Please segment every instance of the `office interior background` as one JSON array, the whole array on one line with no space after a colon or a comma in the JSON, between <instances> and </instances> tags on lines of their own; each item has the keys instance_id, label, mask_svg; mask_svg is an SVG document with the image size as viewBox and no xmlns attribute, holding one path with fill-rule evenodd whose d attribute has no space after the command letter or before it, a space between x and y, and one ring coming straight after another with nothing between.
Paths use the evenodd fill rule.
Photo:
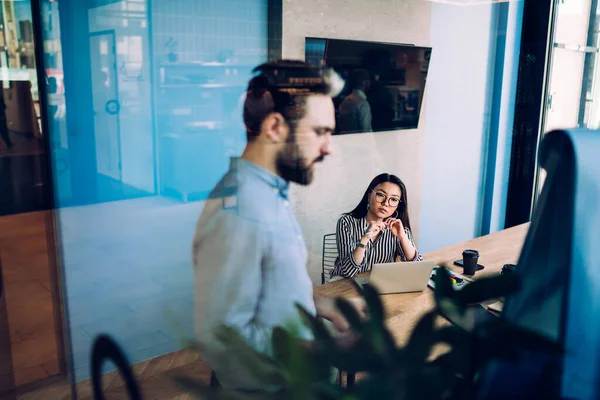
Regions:
<instances>
[{"instance_id":1,"label":"office interior background","mask_svg":"<svg viewBox=\"0 0 600 400\"><path fill-rule=\"evenodd\" d=\"M544 178L535 162L537 146L544 132L560 128L585 127L597 129L600 124L597 0L544 1L535 13L528 1L314 0L13 0L0 3L0 70L9 140L0 141L0 274L4 291L0 295L0 392L31 387L57 377L69 377L73 383L89 379L89 354L93 338L102 333L115 337L133 364L182 348L181 334L193 336L193 273L191 263L191 239L206 196L227 169L231 157L240 155L246 141L240 105L253 66L278 58L304 59L306 37L412 44L432 48L419 124L415 129L334 136L334 152L318 170L315 182L308 188L293 187L291 201L309 247L309 273L315 284L320 284L323 235L334 231L337 217L353 207L371 178L384 171L400 176L408 187L413 232L420 252L424 253L527 221Z\"/></svg>"}]
</instances>

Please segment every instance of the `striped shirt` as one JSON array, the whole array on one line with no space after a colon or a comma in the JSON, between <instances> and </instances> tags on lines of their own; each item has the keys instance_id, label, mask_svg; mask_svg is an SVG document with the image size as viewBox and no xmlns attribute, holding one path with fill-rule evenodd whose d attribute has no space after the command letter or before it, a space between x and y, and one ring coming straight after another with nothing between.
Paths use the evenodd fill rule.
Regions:
<instances>
[{"instance_id":1,"label":"striped shirt","mask_svg":"<svg viewBox=\"0 0 600 400\"><path fill-rule=\"evenodd\" d=\"M365 254L362 263L356 263L353 256L353 253L357 246L357 242L363 237L367 229L368 225L366 218L357 219L350 215L345 214L338 220L336 232L337 234L337 241L338 257L331 273L331 277L338 275L345 277L352 277L360 273L366 272L371 270L373 264L396 262L397 257L404 262L409 261L406 256L402 247L400 240L388 229L382 231L374 241L369 241L365 249ZM405 226L405 231L414 247L414 241L412 235L409 229ZM414 258L410 261L423 261L421 254L417 251Z\"/></svg>"}]
</instances>

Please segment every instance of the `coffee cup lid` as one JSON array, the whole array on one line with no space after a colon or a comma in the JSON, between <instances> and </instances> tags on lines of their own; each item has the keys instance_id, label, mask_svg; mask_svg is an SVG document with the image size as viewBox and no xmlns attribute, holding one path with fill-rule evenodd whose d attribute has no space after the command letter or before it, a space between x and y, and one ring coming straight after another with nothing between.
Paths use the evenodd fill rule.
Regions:
<instances>
[{"instance_id":1,"label":"coffee cup lid","mask_svg":"<svg viewBox=\"0 0 600 400\"><path fill-rule=\"evenodd\" d=\"M468 249L470 250L464 250L462 254L464 255L462 256L473 257L478 257L479 255L478 251L476 250L472 250Z\"/></svg>"}]
</instances>

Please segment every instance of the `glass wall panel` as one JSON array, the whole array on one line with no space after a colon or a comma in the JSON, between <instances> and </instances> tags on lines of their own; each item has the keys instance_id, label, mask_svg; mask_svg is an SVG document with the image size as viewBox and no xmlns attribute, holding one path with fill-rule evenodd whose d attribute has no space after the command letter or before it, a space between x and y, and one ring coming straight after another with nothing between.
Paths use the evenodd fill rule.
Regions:
<instances>
[{"instance_id":1,"label":"glass wall panel","mask_svg":"<svg viewBox=\"0 0 600 400\"><path fill-rule=\"evenodd\" d=\"M410 59L393 61L394 75L380 81L381 63L367 63L362 56L351 57L348 69L372 68L373 84L394 100L394 110L419 114L411 128L332 137L333 150L309 187L291 186L290 202L302 230L308 253L308 272L314 284L321 284L323 235L334 232L338 216L354 207L372 178L383 171L400 176L410 194L412 233L421 252L429 252L502 227L510 151L513 108L519 53L522 2L483 2L468 6L443 1L403 2L397 8L385 0L362 1L180 0L42 0L42 12L45 85L48 95L49 137L64 294L73 379L79 382L90 377L90 349L94 338L103 333L114 337L140 371L152 364L151 371L188 359L177 358L184 338L193 336L194 293L191 248L195 225L209 192L229 167L229 158L241 154L247 139L242 121L242 100L252 68L281 52L284 58L304 60L306 38L344 40L432 48L419 56L419 69ZM417 90L419 101L416 109L408 94ZM169 353L170 360L155 358Z\"/></svg>"},{"instance_id":2,"label":"glass wall panel","mask_svg":"<svg viewBox=\"0 0 600 400\"><path fill-rule=\"evenodd\" d=\"M9 392L41 384L65 372L61 310L54 250L55 243L52 220L50 188L52 184L48 176L46 143L48 138L41 123L37 68L39 64L35 57L35 46L39 45L34 36L31 0L0 1L0 398L12 398Z\"/></svg>"},{"instance_id":3,"label":"glass wall panel","mask_svg":"<svg viewBox=\"0 0 600 400\"><path fill-rule=\"evenodd\" d=\"M182 348L181 339L192 335L193 294L192 289L191 242L195 224L206 196L228 167L230 156L238 155L246 142L239 105L252 68L267 59L267 2L255 0L123 0L43 1L43 30L57 216L68 309L66 314L72 346L74 378L78 381L89 378L89 358L92 340L100 333L110 334L122 345L132 364Z\"/></svg>"},{"instance_id":4,"label":"glass wall panel","mask_svg":"<svg viewBox=\"0 0 600 400\"><path fill-rule=\"evenodd\" d=\"M570 0L556 4L552 48L549 59L550 65L547 88L547 101L544 105L544 118L542 122L542 135L555 129L578 128L600 129L600 67L598 53L600 46L600 23L598 1L594 0ZM542 188L545 178L545 171L539 167L536 188L536 198Z\"/></svg>"}]
</instances>

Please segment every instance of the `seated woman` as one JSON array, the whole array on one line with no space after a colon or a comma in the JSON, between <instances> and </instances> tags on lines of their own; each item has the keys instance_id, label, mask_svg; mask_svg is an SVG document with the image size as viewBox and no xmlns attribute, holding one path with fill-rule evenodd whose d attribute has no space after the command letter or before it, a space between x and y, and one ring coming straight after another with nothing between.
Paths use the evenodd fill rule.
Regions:
<instances>
[{"instance_id":1,"label":"seated woman","mask_svg":"<svg viewBox=\"0 0 600 400\"><path fill-rule=\"evenodd\" d=\"M370 271L373 264L406 261L423 261L415 246L410 227L407 199L407 191L403 182L396 176L384 173L374 178L368 187L362 199L355 209L341 216L337 224L337 247L339 255L331 272L331 277L335 276L352 277L363 272Z\"/></svg>"}]
</instances>

